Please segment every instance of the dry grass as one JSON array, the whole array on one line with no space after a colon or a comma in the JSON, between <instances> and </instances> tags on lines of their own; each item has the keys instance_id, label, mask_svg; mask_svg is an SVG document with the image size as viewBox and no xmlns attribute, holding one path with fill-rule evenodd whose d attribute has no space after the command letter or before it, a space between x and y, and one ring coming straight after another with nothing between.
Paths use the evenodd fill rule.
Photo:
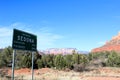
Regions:
<instances>
[{"instance_id":1,"label":"dry grass","mask_svg":"<svg viewBox=\"0 0 120 80\"><path fill-rule=\"evenodd\" d=\"M43 68L43 69L34 70L34 80L92 80L92 78L101 78L101 77L104 78L115 78L116 80L120 80L120 68L102 68L96 69L89 71L80 72L68 71L69 72L63 71L55 70L47 68ZM31 80L31 71L28 69L25 70L23 69L22 68L21 71L20 70L18 71L17 70L15 71L15 75L16 79L14 80ZM0 80L11 80L6 78L5 78L1 77ZM7 75L11 75L11 73L10 73L11 71L8 71L9 74ZM21 72L22 71L26 71L27 72ZM100 79L101 80L106 80L104 79ZM18 72L19 72L20 73L16 73ZM97 80L99 80L97 79L95 79Z\"/></svg>"}]
</instances>

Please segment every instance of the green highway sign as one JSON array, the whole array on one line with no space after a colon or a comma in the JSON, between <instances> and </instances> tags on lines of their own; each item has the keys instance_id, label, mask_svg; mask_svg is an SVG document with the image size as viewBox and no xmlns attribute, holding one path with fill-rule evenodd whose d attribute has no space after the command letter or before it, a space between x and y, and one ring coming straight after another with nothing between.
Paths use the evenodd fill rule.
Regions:
<instances>
[{"instance_id":1,"label":"green highway sign","mask_svg":"<svg viewBox=\"0 0 120 80\"><path fill-rule=\"evenodd\" d=\"M37 36L26 32L15 29L14 28L13 35L12 48L15 49L24 50L33 51L37 51Z\"/></svg>"}]
</instances>

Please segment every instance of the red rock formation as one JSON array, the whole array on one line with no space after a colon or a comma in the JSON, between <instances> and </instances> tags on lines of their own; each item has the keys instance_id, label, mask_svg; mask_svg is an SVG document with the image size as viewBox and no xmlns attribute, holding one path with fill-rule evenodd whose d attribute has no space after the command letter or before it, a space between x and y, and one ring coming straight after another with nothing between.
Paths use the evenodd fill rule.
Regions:
<instances>
[{"instance_id":1,"label":"red rock formation","mask_svg":"<svg viewBox=\"0 0 120 80\"><path fill-rule=\"evenodd\" d=\"M112 37L112 39L111 40L106 42L106 44L101 47L93 49L91 52L97 52L106 51L110 51L114 50L115 51L119 51L120 53L120 31L117 36Z\"/></svg>"},{"instance_id":2,"label":"red rock formation","mask_svg":"<svg viewBox=\"0 0 120 80\"><path fill-rule=\"evenodd\" d=\"M52 48L48 49L44 51L43 52L47 54L61 54L65 55L68 54L72 54L72 53L74 49L77 53L77 49L75 48Z\"/></svg>"}]
</instances>

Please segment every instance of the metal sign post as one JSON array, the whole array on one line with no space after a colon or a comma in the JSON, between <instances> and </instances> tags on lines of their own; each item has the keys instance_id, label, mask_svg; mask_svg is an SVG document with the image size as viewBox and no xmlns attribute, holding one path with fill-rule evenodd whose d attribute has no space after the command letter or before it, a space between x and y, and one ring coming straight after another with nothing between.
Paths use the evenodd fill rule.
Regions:
<instances>
[{"instance_id":1,"label":"metal sign post","mask_svg":"<svg viewBox=\"0 0 120 80\"><path fill-rule=\"evenodd\" d=\"M12 65L12 80L14 80L14 71L15 59L16 50L13 50L13 54Z\"/></svg>"},{"instance_id":2,"label":"metal sign post","mask_svg":"<svg viewBox=\"0 0 120 80\"><path fill-rule=\"evenodd\" d=\"M32 80L34 79L34 52L32 52Z\"/></svg>"},{"instance_id":3,"label":"metal sign post","mask_svg":"<svg viewBox=\"0 0 120 80\"><path fill-rule=\"evenodd\" d=\"M15 57L16 50L25 50L33 52L32 53L32 80L33 80L34 74L34 69L33 71L34 67L34 52L32 51L37 51L37 36L26 32L15 29L14 28L13 34L13 38L12 47L14 50L13 51L13 55L12 68L12 80L14 80L14 71Z\"/></svg>"}]
</instances>

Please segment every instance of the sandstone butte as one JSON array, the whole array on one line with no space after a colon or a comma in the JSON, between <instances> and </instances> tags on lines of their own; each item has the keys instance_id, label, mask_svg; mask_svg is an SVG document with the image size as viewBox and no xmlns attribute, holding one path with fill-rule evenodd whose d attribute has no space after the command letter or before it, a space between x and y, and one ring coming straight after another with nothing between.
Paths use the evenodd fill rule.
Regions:
<instances>
[{"instance_id":1,"label":"sandstone butte","mask_svg":"<svg viewBox=\"0 0 120 80\"><path fill-rule=\"evenodd\" d=\"M109 51L115 51L120 52L120 33L119 31L118 35L117 35L113 37L112 38L111 40L106 42L105 45L102 46L98 48L93 49L91 52L96 52Z\"/></svg>"}]
</instances>

